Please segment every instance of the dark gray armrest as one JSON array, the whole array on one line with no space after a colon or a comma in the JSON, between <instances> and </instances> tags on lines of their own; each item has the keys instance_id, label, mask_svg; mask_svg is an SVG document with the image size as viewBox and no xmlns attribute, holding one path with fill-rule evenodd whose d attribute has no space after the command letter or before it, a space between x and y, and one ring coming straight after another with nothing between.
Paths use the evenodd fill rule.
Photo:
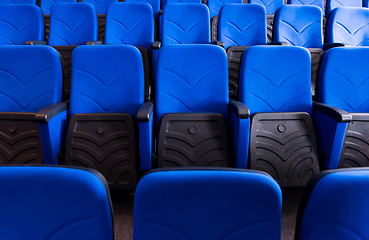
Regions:
<instances>
[{"instance_id":1,"label":"dark gray armrest","mask_svg":"<svg viewBox=\"0 0 369 240\"><path fill-rule=\"evenodd\" d=\"M163 11L161 8L158 13L160 15L162 15Z\"/></svg>"},{"instance_id":2,"label":"dark gray armrest","mask_svg":"<svg viewBox=\"0 0 369 240\"><path fill-rule=\"evenodd\" d=\"M47 41L34 40L30 40L30 41L25 42L25 45L47 45Z\"/></svg>"},{"instance_id":3,"label":"dark gray armrest","mask_svg":"<svg viewBox=\"0 0 369 240\"><path fill-rule=\"evenodd\" d=\"M222 41L214 41L210 43L221 47L224 48L224 42Z\"/></svg>"},{"instance_id":4,"label":"dark gray armrest","mask_svg":"<svg viewBox=\"0 0 369 240\"><path fill-rule=\"evenodd\" d=\"M250 114L250 112L246 105L239 101L234 100L230 100L230 110L234 112L238 118L245 119L249 118Z\"/></svg>"},{"instance_id":5,"label":"dark gray armrest","mask_svg":"<svg viewBox=\"0 0 369 240\"><path fill-rule=\"evenodd\" d=\"M68 105L69 101L65 101L63 102L57 103L44 108L39 111L35 116L35 121L46 123L50 121L52 117L53 117L62 112L68 109Z\"/></svg>"},{"instance_id":6,"label":"dark gray armrest","mask_svg":"<svg viewBox=\"0 0 369 240\"><path fill-rule=\"evenodd\" d=\"M153 101L150 100L145 102L141 105L137 114L137 120L140 122L148 122L150 121L150 117L153 111Z\"/></svg>"},{"instance_id":7,"label":"dark gray armrest","mask_svg":"<svg viewBox=\"0 0 369 240\"><path fill-rule=\"evenodd\" d=\"M85 44L87 45L101 45L104 43L101 41L90 41Z\"/></svg>"},{"instance_id":8,"label":"dark gray armrest","mask_svg":"<svg viewBox=\"0 0 369 240\"><path fill-rule=\"evenodd\" d=\"M326 104L315 102L313 102L313 110L321 112L333 118L337 121L340 122L351 122L352 120L352 115L347 112L339 108Z\"/></svg>"},{"instance_id":9,"label":"dark gray armrest","mask_svg":"<svg viewBox=\"0 0 369 240\"><path fill-rule=\"evenodd\" d=\"M332 48L337 47L349 47L350 45L343 43L325 43L323 46L323 50L326 51Z\"/></svg>"},{"instance_id":10,"label":"dark gray armrest","mask_svg":"<svg viewBox=\"0 0 369 240\"><path fill-rule=\"evenodd\" d=\"M160 49L161 47L161 42L159 41L154 41L152 44L152 49Z\"/></svg>"},{"instance_id":11,"label":"dark gray armrest","mask_svg":"<svg viewBox=\"0 0 369 240\"><path fill-rule=\"evenodd\" d=\"M289 46L289 44L285 42L275 42L277 41L273 42L275 41L268 43L268 45L276 45L285 46Z\"/></svg>"}]
</instances>

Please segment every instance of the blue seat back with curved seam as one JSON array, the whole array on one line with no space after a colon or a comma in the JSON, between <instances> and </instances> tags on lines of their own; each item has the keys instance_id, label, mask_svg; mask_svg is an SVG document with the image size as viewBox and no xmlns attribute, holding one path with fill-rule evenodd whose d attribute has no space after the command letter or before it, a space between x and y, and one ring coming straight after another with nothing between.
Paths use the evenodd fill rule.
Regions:
<instances>
[{"instance_id":1,"label":"blue seat back with curved seam","mask_svg":"<svg viewBox=\"0 0 369 240\"><path fill-rule=\"evenodd\" d=\"M326 3L326 13L327 15L334 9L338 7L362 7L362 3L363 4L361 0L327 0Z\"/></svg>"},{"instance_id":2,"label":"blue seat back with curved seam","mask_svg":"<svg viewBox=\"0 0 369 240\"><path fill-rule=\"evenodd\" d=\"M307 48L323 48L323 41L322 18L322 12L320 8L316 6L284 5L277 10L274 18L273 35L273 40L279 42L286 42L290 45L295 46L301 46ZM297 19L296 16L300 16Z\"/></svg>"},{"instance_id":3,"label":"blue seat back with curved seam","mask_svg":"<svg viewBox=\"0 0 369 240\"><path fill-rule=\"evenodd\" d=\"M1 213L0 220L0 230L2 238L18 240L27 238L32 239L53 239L57 240L68 239L108 239L113 240L113 219L112 206L108 187L106 181L100 173L91 169L74 168L43 166L10 166L8 167L0 167L0 192L2 196L0 208Z\"/></svg>"},{"instance_id":4,"label":"blue seat back with curved seam","mask_svg":"<svg viewBox=\"0 0 369 240\"><path fill-rule=\"evenodd\" d=\"M267 15L274 15L275 11L280 7L283 6L284 2L283 0L249 0L249 3L252 3L261 5L265 7Z\"/></svg>"},{"instance_id":5,"label":"blue seat back with curved seam","mask_svg":"<svg viewBox=\"0 0 369 240\"><path fill-rule=\"evenodd\" d=\"M256 4L228 4L223 6L220 12L218 20L218 40L224 42L225 49L231 46L244 46L261 45L265 45L267 41L266 26L266 15L265 8L260 5Z\"/></svg>"},{"instance_id":6,"label":"blue seat back with curved seam","mask_svg":"<svg viewBox=\"0 0 369 240\"><path fill-rule=\"evenodd\" d=\"M346 169L340 169L323 171L311 179L306 188L300 206L298 213L295 235L295 240L332 239L340 240L351 239L369 239L369 230L367 226L367 218L369 214L369 206L367 202L369 198L369 193L367 190L369 186L369 168L348 168Z\"/></svg>"},{"instance_id":7,"label":"blue seat back with curved seam","mask_svg":"<svg viewBox=\"0 0 369 240\"><path fill-rule=\"evenodd\" d=\"M48 46L0 46L0 85L2 86L0 92L1 111L10 112L31 112L35 113L47 106L61 101L62 83L62 73L59 53L54 49Z\"/></svg>"},{"instance_id":8,"label":"blue seat back with curved seam","mask_svg":"<svg viewBox=\"0 0 369 240\"><path fill-rule=\"evenodd\" d=\"M70 116L79 113L130 113L135 119L140 106L144 101L144 81L142 60L141 55L138 49L132 46L120 45L104 45L100 46L80 46L75 49L72 54L72 79L70 103ZM100 62L95 60L100 58Z\"/></svg>"},{"instance_id":9,"label":"blue seat back with curved seam","mask_svg":"<svg viewBox=\"0 0 369 240\"><path fill-rule=\"evenodd\" d=\"M59 2L75 2L76 4L77 0L42 0L40 6L41 9L44 15L50 15L50 10L52 5Z\"/></svg>"},{"instance_id":10,"label":"blue seat back with curved seam","mask_svg":"<svg viewBox=\"0 0 369 240\"><path fill-rule=\"evenodd\" d=\"M310 72L311 72L310 54L308 50L302 47L288 46L252 46L244 52L240 69L240 81L239 98L250 110L250 114L262 112L308 112L312 117L312 106ZM271 65L270 59L277 59ZM268 68L266 72L266 65Z\"/></svg>"},{"instance_id":11,"label":"blue seat back with curved seam","mask_svg":"<svg viewBox=\"0 0 369 240\"><path fill-rule=\"evenodd\" d=\"M50 22L49 45L53 46L60 45L81 45L85 44L89 41L96 41L98 36L98 30L97 15L94 6L88 3L57 3L52 5L50 15Z\"/></svg>"},{"instance_id":12,"label":"blue seat back with curved seam","mask_svg":"<svg viewBox=\"0 0 369 240\"><path fill-rule=\"evenodd\" d=\"M163 12L162 42L163 46L171 44L181 44L210 43L210 18L209 11L206 5L202 4L169 4L165 5Z\"/></svg>"},{"instance_id":13,"label":"blue seat back with curved seam","mask_svg":"<svg viewBox=\"0 0 369 240\"><path fill-rule=\"evenodd\" d=\"M44 22L42 13L39 7L35 5L27 4L5 4L0 6L0 45L16 45L25 44L26 41L33 40L44 40Z\"/></svg>"},{"instance_id":14,"label":"blue seat back with curved seam","mask_svg":"<svg viewBox=\"0 0 369 240\"><path fill-rule=\"evenodd\" d=\"M269 175L258 171L226 169L222 168L214 169L189 169L177 168L177 170L172 169L166 170L161 169L147 173L141 180L136 188L134 204L134 220L133 239L227 239L231 240L242 239L265 239L276 240L281 238L281 205L282 199L280 187Z\"/></svg>"},{"instance_id":15,"label":"blue seat back with curved seam","mask_svg":"<svg viewBox=\"0 0 369 240\"><path fill-rule=\"evenodd\" d=\"M288 0L287 3L288 4L310 6L317 6L322 10L323 16L323 17L325 16L324 5L324 1L322 0Z\"/></svg>"},{"instance_id":16,"label":"blue seat back with curved seam","mask_svg":"<svg viewBox=\"0 0 369 240\"><path fill-rule=\"evenodd\" d=\"M369 58L369 49L364 47L347 47L345 48L333 48L326 52L320 66L319 79L318 98L319 102L325 103L342 109L349 112L356 112L369 113L369 96L366 91L369 87L369 74L366 61L362 60Z\"/></svg>"},{"instance_id":17,"label":"blue seat back with curved seam","mask_svg":"<svg viewBox=\"0 0 369 240\"><path fill-rule=\"evenodd\" d=\"M328 17L326 27L326 43L333 43L335 42L348 44L351 46L369 46L369 8L339 7L332 11Z\"/></svg>"},{"instance_id":18,"label":"blue seat back with curved seam","mask_svg":"<svg viewBox=\"0 0 369 240\"><path fill-rule=\"evenodd\" d=\"M97 14L106 14L107 9L110 3L118 2L118 0L82 0L82 2L87 3L88 3L92 4L95 8L97 12Z\"/></svg>"},{"instance_id":19,"label":"blue seat back with curved seam","mask_svg":"<svg viewBox=\"0 0 369 240\"><path fill-rule=\"evenodd\" d=\"M130 3L137 2L148 3L152 7L155 19L159 20L158 19L158 15L160 8L160 0L126 0L123 2L132 2Z\"/></svg>"},{"instance_id":20,"label":"blue seat back with curved seam","mask_svg":"<svg viewBox=\"0 0 369 240\"><path fill-rule=\"evenodd\" d=\"M222 8L224 6L228 4L241 4L244 2L241 0L208 0L207 3L207 5L209 9L210 13L210 16L211 20L214 16L218 16L220 11Z\"/></svg>"},{"instance_id":21,"label":"blue seat back with curved seam","mask_svg":"<svg viewBox=\"0 0 369 240\"><path fill-rule=\"evenodd\" d=\"M204 45L200 44L189 45L175 45L165 46L159 51L155 101L155 121L157 127L161 117L166 113L221 113L225 119L228 119L228 104L229 100L228 93L228 76L227 59L225 51L220 47L212 45Z\"/></svg>"},{"instance_id":22,"label":"blue seat back with curved seam","mask_svg":"<svg viewBox=\"0 0 369 240\"><path fill-rule=\"evenodd\" d=\"M151 51L151 45L154 41L154 25L155 25L152 8L149 4L145 3L135 3L113 3L109 5L106 16L105 35L105 44L121 44L132 45L138 47L144 47L150 51Z\"/></svg>"}]
</instances>

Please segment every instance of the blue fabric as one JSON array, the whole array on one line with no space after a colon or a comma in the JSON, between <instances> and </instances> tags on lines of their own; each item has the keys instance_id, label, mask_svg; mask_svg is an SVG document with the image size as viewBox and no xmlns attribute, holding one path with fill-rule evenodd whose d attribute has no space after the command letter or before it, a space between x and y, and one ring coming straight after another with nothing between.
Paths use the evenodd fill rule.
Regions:
<instances>
[{"instance_id":1,"label":"blue fabric","mask_svg":"<svg viewBox=\"0 0 369 240\"><path fill-rule=\"evenodd\" d=\"M267 15L274 15L275 11L284 4L284 0L250 0L247 2L258 4L263 6L267 9L266 10Z\"/></svg>"},{"instance_id":2,"label":"blue fabric","mask_svg":"<svg viewBox=\"0 0 369 240\"><path fill-rule=\"evenodd\" d=\"M162 7L163 9L166 4L181 3L195 3L202 4L202 0L162 0Z\"/></svg>"},{"instance_id":3,"label":"blue fabric","mask_svg":"<svg viewBox=\"0 0 369 240\"><path fill-rule=\"evenodd\" d=\"M36 5L36 0L2 0L0 3L1 4L32 4Z\"/></svg>"},{"instance_id":4,"label":"blue fabric","mask_svg":"<svg viewBox=\"0 0 369 240\"><path fill-rule=\"evenodd\" d=\"M5 5L0 5L0 45L18 45L25 44L26 41L33 40L44 40L44 22L42 13L39 7L35 5L27 4L13 4Z\"/></svg>"},{"instance_id":5,"label":"blue fabric","mask_svg":"<svg viewBox=\"0 0 369 240\"><path fill-rule=\"evenodd\" d=\"M282 199L280 187L270 176L259 172L226 170L187 170L152 172L144 176L138 184L135 194L133 239L150 239L154 240L181 239L226 239L230 240L241 239L263 239L276 240L281 238L281 207Z\"/></svg>"},{"instance_id":6,"label":"blue fabric","mask_svg":"<svg viewBox=\"0 0 369 240\"><path fill-rule=\"evenodd\" d=\"M81 45L85 44L89 41L96 41L98 36L98 28L97 15L94 6L88 3L57 3L52 5L50 15L50 22L49 45L53 46L62 45Z\"/></svg>"},{"instance_id":7,"label":"blue fabric","mask_svg":"<svg viewBox=\"0 0 369 240\"><path fill-rule=\"evenodd\" d=\"M241 0L208 0L207 3L208 9L209 7L210 14L210 18L211 20L214 16L218 16L220 11L222 8L224 6L228 4L241 4L244 2Z\"/></svg>"},{"instance_id":8,"label":"blue fabric","mask_svg":"<svg viewBox=\"0 0 369 240\"><path fill-rule=\"evenodd\" d=\"M200 4L189 3L187 4L168 4L164 6L163 14L162 37L162 45L165 46L171 44L183 44L206 43L210 43L210 18L209 11L206 5Z\"/></svg>"},{"instance_id":9,"label":"blue fabric","mask_svg":"<svg viewBox=\"0 0 369 240\"><path fill-rule=\"evenodd\" d=\"M0 46L0 85L2 86L0 90L0 100L1 104L0 111L11 112L31 112L36 113L40 110L45 107L61 101L62 85L62 72L59 54L56 50L48 46L23 46Z\"/></svg>"},{"instance_id":10,"label":"blue fabric","mask_svg":"<svg viewBox=\"0 0 369 240\"><path fill-rule=\"evenodd\" d=\"M325 240L369 239L369 229L367 226L367 218L369 214L369 205L367 204L369 197L368 184L369 186L369 171L367 168L362 170L356 169L355 170L349 169L345 171L340 170L336 172L332 171L319 180L312 191L303 215L301 226L300 240L327 239Z\"/></svg>"},{"instance_id":11,"label":"blue fabric","mask_svg":"<svg viewBox=\"0 0 369 240\"><path fill-rule=\"evenodd\" d=\"M240 78L239 99L250 109L250 114L262 112L306 112L312 117L311 79L311 65L310 54L308 50L302 47L286 46L254 46L247 48L243 55L240 70ZM271 65L271 59L276 59Z\"/></svg>"},{"instance_id":12,"label":"blue fabric","mask_svg":"<svg viewBox=\"0 0 369 240\"><path fill-rule=\"evenodd\" d=\"M75 2L76 4L77 0L42 0L41 3L40 7L44 15L50 15L50 10L52 5L59 2Z\"/></svg>"},{"instance_id":13,"label":"blue fabric","mask_svg":"<svg viewBox=\"0 0 369 240\"><path fill-rule=\"evenodd\" d=\"M153 123L154 119L153 114L151 114L149 122L139 122L140 145L140 152L141 166L141 170L149 170L152 168L151 163L152 165L151 156L153 145L152 138L153 140Z\"/></svg>"},{"instance_id":14,"label":"blue fabric","mask_svg":"<svg viewBox=\"0 0 369 240\"><path fill-rule=\"evenodd\" d=\"M369 96L366 90L369 88L369 73L367 63L362 59L369 59L369 49L364 47L346 47L344 48L335 48L328 50L325 54L320 67L318 84L319 84L318 98L319 102L325 103L342 109L349 112L358 112L369 113Z\"/></svg>"},{"instance_id":15,"label":"blue fabric","mask_svg":"<svg viewBox=\"0 0 369 240\"><path fill-rule=\"evenodd\" d=\"M323 18L325 16L324 5L324 1L322 0L288 0L287 3L287 4L300 5L307 5L318 6L321 10L323 14Z\"/></svg>"},{"instance_id":16,"label":"blue fabric","mask_svg":"<svg viewBox=\"0 0 369 240\"><path fill-rule=\"evenodd\" d=\"M224 42L225 49L231 46L241 46L264 45L267 43L266 22L266 13L265 8L260 5L256 4L228 4L224 5L220 11L218 21L218 40Z\"/></svg>"},{"instance_id":17,"label":"blue fabric","mask_svg":"<svg viewBox=\"0 0 369 240\"><path fill-rule=\"evenodd\" d=\"M347 44L351 46L369 46L369 8L349 7L338 7L332 11L328 17L326 25L326 43L334 43L334 42Z\"/></svg>"},{"instance_id":18,"label":"blue fabric","mask_svg":"<svg viewBox=\"0 0 369 240\"><path fill-rule=\"evenodd\" d=\"M229 100L228 93L228 65L225 51L221 47L213 45L204 45L200 44L196 45L187 45L173 45L165 46L159 50L155 97L155 127L159 125L160 118L166 113L220 113L226 118L226 123L229 117L228 104Z\"/></svg>"},{"instance_id":19,"label":"blue fabric","mask_svg":"<svg viewBox=\"0 0 369 240\"><path fill-rule=\"evenodd\" d=\"M307 48L323 48L322 12L320 8L316 6L284 5L277 10L275 14L274 20L273 31L273 41L282 42L286 42L290 45L295 46L301 46Z\"/></svg>"},{"instance_id":20,"label":"blue fabric","mask_svg":"<svg viewBox=\"0 0 369 240\"><path fill-rule=\"evenodd\" d=\"M121 44L132 45L138 47L144 47L151 52L151 46L154 41L154 26L155 24L152 7L147 3L122 3L111 3L108 8L106 16L105 35L105 44Z\"/></svg>"},{"instance_id":21,"label":"blue fabric","mask_svg":"<svg viewBox=\"0 0 369 240\"><path fill-rule=\"evenodd\" d=\"M249 144L250 122L250 118L244 119L239 119L234 112L231 111L230 115L231 121L231 125L232 141L233 149L235 152L236 157L235 162L235 167L237 168L241 168L246 169L247 167L248 154Z\"/></svg>"},{"instance_id":22,"label":"blue fabric","mask_svg":"<svg viewBox=\"0 0 369 240\"><path fill-rule=\"evenodd\" d=\"M79 113L126 113L131 114L135 119L140 106L144 101L144 78L142 58L138 49L132 46L120 45L101 45L97 46L80 46L75 49L72 54L72 74L70 104L70 116Z\"/></svg>"},{"instance_id":23,"label":"blue fabric","mask_svg":"<svg viewBox=\"0 0 369 240\"><path fill-rule=\"evenodd\" d=\"M150 4L153 10L153 12L156 20L157 19L158 21L158 13L160 9L160 0L126 0L123 2L141 2Z\"/></svg>"},{"instance_id":24,"label":"blue fabric","mask_svg":"<svg viewBox=\"0 0 369 240\"><path fill-rule=\"evenodd\" d=\"M118 2L118 0L82 0L82 2L87 3L88 3L92 4L95 8L97 12L97 14L106 14L107 9L110 3Z\"/></svg>"},{"instance_id":25,"label":"blue fabric","mask_svg":"<svg viewBox=\"0 0 369 240\"><path fill-rule=\"evenodd\" d=\"M327 0L326 3L326 13L327 15L330 14L331 11L338 7L357 7L361 8L362 6L362 1L360 0Z\"/></svg>"},{"instance_id":26,"label":"blue fabric","mask_svg":"<svg viewBox=\"0 0 369 240\"><path fill-rule=\"evenodd\" d=\"M105 180L102 182L100 174L96 175L88 171L70 168L17 166L10 167L0 167L0 192L3 197L0 200L0 209L1 213L0 218L0 231L3 239L11 239L15 240L28 239L53 239L57 240L74 239L113 239L113 233L112 214L110 208L109 196L104 184Z\"/></svg>"}]
</instances>

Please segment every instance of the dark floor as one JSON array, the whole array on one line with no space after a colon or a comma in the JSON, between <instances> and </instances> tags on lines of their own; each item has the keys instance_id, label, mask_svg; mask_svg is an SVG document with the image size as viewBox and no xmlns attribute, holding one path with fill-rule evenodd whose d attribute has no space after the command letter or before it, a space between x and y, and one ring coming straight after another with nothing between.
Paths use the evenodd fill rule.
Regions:
<instances>
[{"instance_id":1,"label":"dark floor","mask_svg":"<svg viewBox=\"0 0 369 240\"><path fill-rule=\"evenodd\" d=\"M133 233L133 201L134 197L133 193L128 192L124 191L112 191L111 194L113 204L114 216L114 222L115 240L131 240ZM294 236L296 218L298 206L302 196L304 189L302 188L286 188L282 190L283 196L282 221L282 240L293 240Z\"/></svg>"}]
</instances>

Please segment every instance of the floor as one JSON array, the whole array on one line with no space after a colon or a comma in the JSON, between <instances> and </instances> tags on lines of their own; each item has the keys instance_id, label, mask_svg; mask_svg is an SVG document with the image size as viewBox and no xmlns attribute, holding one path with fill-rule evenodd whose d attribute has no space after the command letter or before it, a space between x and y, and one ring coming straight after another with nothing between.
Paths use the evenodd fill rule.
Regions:
<instances>
[{"instance_id":1,"label":"floor","mask_svg":"<svg viewBox=\"0 0 369 240\"><path fill-rule=\"evenodd\" d=\"M131 240L133 235L133 207L134 195L132 192L122 191L112 191L111 194L113 204L114 218L114 222L115 240ZM298 206L302 196L304 189L302 188L286 188L282 190L283 195L282 218L282 240L293 240L294 236L296 218Z\"/></svg>"}]
</instances>

